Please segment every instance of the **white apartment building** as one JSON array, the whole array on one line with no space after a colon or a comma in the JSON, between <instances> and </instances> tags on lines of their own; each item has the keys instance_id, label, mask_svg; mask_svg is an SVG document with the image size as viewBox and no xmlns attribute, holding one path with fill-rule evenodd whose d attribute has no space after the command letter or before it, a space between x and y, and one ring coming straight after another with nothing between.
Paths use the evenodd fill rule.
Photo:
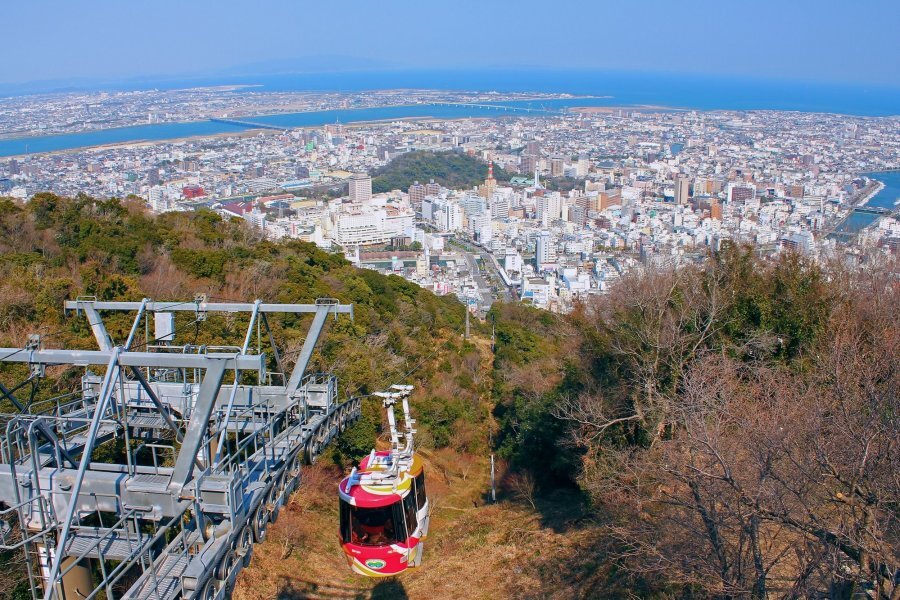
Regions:
<instances>
[{"instance_id":1,"label":"white apartment building","mask_svg":"<svg viewBox=\"0 0 900 600\"><path fill-rule=\"evenodd\" d=\"M562 199L558 192L553 192L536 197L536 219L544 226L549 226L552 222L561 218Z\"/></svg>"},{"instance_id":2,"label":"white apartment building","mask_svg":"<svg viewBox=\"0 0 900 600\"><path fill-rule=\"evenodd\" d=\"M491 212L495 219L509 219L510 201L510 196L512 195L500 192L496 192L492 195L490 208Z\"/></svg>"},{"instance_id":3,"label":"white apartment building","mask_svg":"<svg viewBox=\"0 0 900 600\"><path fill-rule=\"evenodd\" d=\"M463 225L463 212L460 206L454 202L442 200L434 204L432 209L433 213L433 220L435 224L441 231L450 232L457 231L461 229Z\"/></svg>"},{"instance_id":4,"label":"white apartment building","mask_svg":"<svg viewBox=\"0 0 900 600\"><path fill-rule=\"evenodd\" d=\"M348 209L337 213L333 217L334 226L332 232L335 242L342 246L383 244L389 242L393 237L406 236L412 237L414 226L414 214L409 210L403 210L392 206L372 209L360 206L353 206Z\"/></svg>"},{"instance_id":5,"label":"white apartment building","mask_svg":"<svg viewBox=\"0 0 900 600\"><path fill-rule=\"evenodd\" d=\"M469 218L469 226L470 234L475 240L484 245L489 245L493 238L493 230L490 210L484 212Z\"/></svg>"},{"instance_id":6,"label":"white apartment building","mask_svg":"<svg viewBox=\"0 0 900 600\"><path fill-rule=\"evenodd\" d=\"M555 245L549 231L543 231L536 237L535 264L536 268L539 272L545 266L556 262L557 256Z\"/></svg>"},{"instance_id":7,"label":"white apartment building","mask_svg":"<svg viewBox=\"0 0 900 600\"><path fill-rule=\"evenodd\" d=\"M338 214L335 219L335 226L333 232L335 241L341 246L368 245L388 242L393 235L387 231L384 223L386 215L383 209L369 212L347 212Z\"/></svg>"},{"instance_id":8,"label":"white apartment building","mask_svg":"<svg viewBox=\"0 0 900 600\"><path fill-rule=\"evenodd\" d=\"M523 266L523 262L521 254L514 248L507 247L505 251L503 267L508 272L514 272L521 273Z\"/></svg>"}]
</instances>

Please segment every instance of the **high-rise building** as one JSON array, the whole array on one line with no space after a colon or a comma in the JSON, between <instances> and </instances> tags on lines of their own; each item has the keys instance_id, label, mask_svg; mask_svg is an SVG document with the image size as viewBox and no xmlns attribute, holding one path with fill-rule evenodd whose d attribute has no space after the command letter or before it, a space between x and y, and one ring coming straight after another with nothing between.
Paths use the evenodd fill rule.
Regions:
<instances>
[{"instance_id":1,"label":"high-rise building","mask_svg":"<svg viewBox=\"0 0 900 600\"><path fill-rule=\"evenodd\" d=\"M462 228L463 222L463 212L460 206L453 202L444 202L441 209L435 217L436 223L441 230L449 232L456 231Z\"/></svg>"},{"instance_id":2,"label":"high-rise building","mask_svg":"<svg viewBox=\"0 0 900 600\"><path fill-rule=\"evenodd\" d=\"M536 140L531 140L526 143L524 153L530 155L531 155L536 157L540 155L540 143Z\"/></svg>"},{"instance_id":3,"label":"high-rise building","mask_svg":"<svg viewBox=\"0 0 900 600\"><path fill-rule=\"evenodd\" d=\"M736 203L742 203L755 197L756 193L756 186L752 184L740 183L735 183L733 182L728 184L727 189L727 198L729 202Z\"/></svg>"},{"instance_id":4,"label":"high-rise building","mask_svg":"<svg viewBox=\"0 0 900 600\"><path fill-rule=\"evenodd\" d=\"M410 205L416 210L420 210L421 204L426 195L426 186L422 185L416 180L409 188L408 192Z\"/></svg>"},{"instance_id":5,"label":"high-rise building","mask_svg":"<svg viewBox=\"0 0 900 600\"><path fill-rule=\"evenodd\" d=\"M536 218L543 223L544 226L548 226L554 221L560 219L561 215L561 208L562 202L561 197L558 192L550 192L536 198Z\"/></svg>"},{"instance_id":6,"label":"high-rise building","mask_svg":"<svg viewBox=\"0 0 900 600\"><path fill-rule=\"evenodd\" d=\"M439 194L441 189L441 185L436 183L432 178L429 183L425 185L426 195L431 196L435 196Z\"/></svg>"},{"instance_id":7,"label":"high-rise building","mask_svg":"<svg viewBox=\"0 0 900 600\"><path fill-rule=\"evenodd\" d=\"M423 200L421 206L421 213L423 221L432 221L435 219L434 214L434 207L438 199L432 196L426 196Z\"/></svg>"},{"instance_id":8,"label":"high-rise building","mask_svg":"<svg viewBox=\"0 0 900 600\"><path fill-rule=\"evenodd\" d=\"M492 231L491 214L489 210L475 216L469 220L470 233L475 240L482 244L489 244L493 238Z\"/></svg>"},{"instance_id":9,"label":"high-rise building","mask_svg":"<svg viewBox=\"0 0 900 600\"><path fill-rule=\"evenodd\" d=\"M712 199L710 205L711 218L717 220L722 220L722 206L718 199Z\"/></svg>"},{"instance_id":10,"label":"high-rise building","mask_svg":"<svg viewBox=\"0 0 900 600\"><path fill-rule=\"evenodd\" d=\"M467 192L457 201L467 216L470 216L483 213L488 209L488 202L483 196L474 194Z\"/></svg>"},{"instance_id":11,"label":"high-rise building","mask_svg":"<svg viewBox=\"0 0 900 600\"><path fill-rule=\"evenodd\" d=\"M575 205L583 210L585 214L589 211L597 211L598 207L598 198L597 194L586 195L585 193L577 197L575 201Z\"/></svg>"},{"instance_id":12,"label":"high-rise building","mask_svg":"<svg viewBox=\"0 0 900 600\"><path fill-rule=\"evenodd\" d=\"M621 197L621 189L618 188L598 193L598 210L603 211L614 205L621 205L622 202Z\"/></svg>"},{"instance_id":13,"label":"high-rise building","mask_svg":"<svg viewBox=\"0 0 900 600\"><path fill-rule=\"evenodd\" d=\"M576 176L580 178L587 176L590 170L590 160L586 157L579 157L576 167Z\"/></svg>"},{"instance_id":14,"label":"high-rise building","mask_svg":"<svg viewBox=\"0 0 900 600\"><path fill-rule=\"evenodd\" d=\"M509 217L510 205L509 197L505 194L501 193L494 193L491 199L490 208L492 215L497 219L506 219Z\"/></svg>"},{"instance_id":15,"label":"high-rise building","mask_svg":"<svg viewBox=\"0 0 900 600\"><path fill-rule=\"evenodd\" d=\"M540 271L543 267L556 261L556 251L549 231L541 231L536 239L535 262L536 271Z\"/></svg>"},{"instance_id":16,"label":"high-rise building","mask_svg":"<svg viewBox=\"0 0 900 600\"><path fill-rule=\"evenodd\" d=\"M684 176L678 176L675 180L675 203L681 205L687 205L689 201L690 191L690 180Z\"/></svg>"},{"instance_id":17,"label":"high-rise building","mask_svg":"<svg viewBox=\"0 0 900 600\"><path fill-rule=\"evenodd\" d=\"M550 173L551 177L558 177L563 175L564 171L565 163L563 157L552 157L551 162Z\"/></svg>"},{"instance_id":18,"label":"high-rise building","mask_svg":"<svg viewBox=\"0 0 900 600\"><path fill-rule=\"evenodd\" d=\"M587 211L584 206L576 204L576 205L570 207L568 213L568 221L583 227L587 220Z\"/></svg>"},{"instance_id":19,"label":"high-rise building","mask_svg":"<svg viewBox=\"0 0 900 600\"><path fill-rule=\"evenodd\" d=\"M371 200L372 194L372 181L370 176L364 173L358 173L351 175L349 181L349 196L352 203L365 203Z\"/></svg>"},{"instance_id":20,"label":"high-rise building","mask_svg":"<svg viewBox=\"0 0 900 600\"><path fill-rule=\"evenodd\" d=\"M520 156L519 171L522 173L530 174L534 172L537 164L537 159L536 155L530 154L523 154Z\"/></svg>"}]
</instances>

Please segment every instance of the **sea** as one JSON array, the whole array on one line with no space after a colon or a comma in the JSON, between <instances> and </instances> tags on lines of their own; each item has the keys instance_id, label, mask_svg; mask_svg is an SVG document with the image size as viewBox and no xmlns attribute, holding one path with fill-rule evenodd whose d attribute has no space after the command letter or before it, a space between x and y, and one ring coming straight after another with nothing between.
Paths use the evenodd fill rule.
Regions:
<instances>
[{"instance_id":1,"label":"sea","mask_svg":"<svg viewBox=\"0 0 900 600\"><path fill-rule=\"evenodd\" d=\"M503 102L504 106L545 110L556 110L576 106L656 106L683 109L714 110L781 110L845 114L871 117L900 115L900 88L861 85L813 83L794 81L705 77L689 75L528 69L522 70L385 71L377 72L258 75L158 80L135 80L91 89L118 90L153 89L179 89L202 86L247 85L258 91L339 91L354 92L378 89L425 89L568 94L587 97L552 100ZM0 140L0 157L76 149L103 145L162 140L239 132L250 127L213 121L152 124L66 134ZM437 118L494 117L505 114L502 108L456 106L435 104L305 112L243 118L250 121L287 128L320 126L331 123L352 123L410 118ZM54 91L81 91L85 88L68 88ZM506 111L511 115L522 113Z\"/></svg>"}]
</instances>

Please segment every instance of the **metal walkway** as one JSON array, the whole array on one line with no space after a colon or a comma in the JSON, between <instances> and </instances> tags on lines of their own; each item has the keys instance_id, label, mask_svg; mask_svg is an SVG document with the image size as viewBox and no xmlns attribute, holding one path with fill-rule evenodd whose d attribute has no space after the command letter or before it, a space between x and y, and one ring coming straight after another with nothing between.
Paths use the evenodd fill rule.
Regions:
<instances>
[{"instance_id":1,"label":"metal walkway","mask_svg":"<svg viewBox=\"0 0 900 600\"><path fill-rule=\"evenodd\" d=\"M0 348L0 362L28 364L30 380L40 381L51 364L85 368L79 389L62 397L25 404L4 388L1 395L19 410L0 416L0 549L24 551L34 599L104 598L113 599L215 599L229 596L238 572L251 560L253 544L265 539L267 524L276 519L281 505L301 481L301 464L314 461L325 446L360 416L360 399L337 402L337 382L332 375L306 373L315 346L329 316L352 315L352 307L327 298L312 304L214 303L200 297L188 302L102 302L89 297L65 303L67 312L85 316L97 342L98 350L44 349L37 338L23 348ZM217 315L220 334L223 322L247 324L241 340L231 346L175 345L179 322L197 332ZM293 324L306 313L313 315L293 368L287 371L267 319L286 314ZM121 328L123 313L129 313L130 331L125 342L115 344L103 320L114 318Z\"/></svg>"}]
</instances>

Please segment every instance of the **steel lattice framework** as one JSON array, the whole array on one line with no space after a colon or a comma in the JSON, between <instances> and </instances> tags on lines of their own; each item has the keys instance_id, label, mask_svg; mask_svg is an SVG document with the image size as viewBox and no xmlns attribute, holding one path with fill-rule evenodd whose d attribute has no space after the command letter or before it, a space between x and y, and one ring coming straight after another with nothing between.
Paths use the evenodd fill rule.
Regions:
<instances>
[{"instance_id":1,"label":"steel lattice framework","mask_svg":"<svg viewBox=\"0 0 900 600\"><path fill-rule=\"evenodd\" d=\"M3 415L0 452L0 549L24 551L33 597L47 600L104 597L114 599L224 598L229 595L239 570L249 562L254 543L264 540L267 524L277 518L280 507L300 482L301 463L314 461L324 446L360 415L359 398L337 403L337 380L331 375L305 373L328 316L353 315L352 306L323 298L313 304L215 303L200 297L188 302L104 302L88 297L65 303L66 311L86 317L98 344L98 350L43 349L36 338L23 348L0 348L0 361L29 364L31 381L40 379L48 365L85 366L79 390L44 402L23 402L1 383L0 393L17 411ZM241 346L174 345L175 313L192 312L198 325L214 313L240 313L249 323ZM266 317L275 313L312 313L312 321L292 371L286 372ZM126 342L116 345L107 331L103 315L123 311L135 315ZM149 341L150 318L163 335ZM272 357L259 351L263 335L270 344ZM143 322L146 341L133 351ZM255 331L257 354L250 354ZM103 366L102 376L90 369Z\"/></svg>"}]
</instances>

